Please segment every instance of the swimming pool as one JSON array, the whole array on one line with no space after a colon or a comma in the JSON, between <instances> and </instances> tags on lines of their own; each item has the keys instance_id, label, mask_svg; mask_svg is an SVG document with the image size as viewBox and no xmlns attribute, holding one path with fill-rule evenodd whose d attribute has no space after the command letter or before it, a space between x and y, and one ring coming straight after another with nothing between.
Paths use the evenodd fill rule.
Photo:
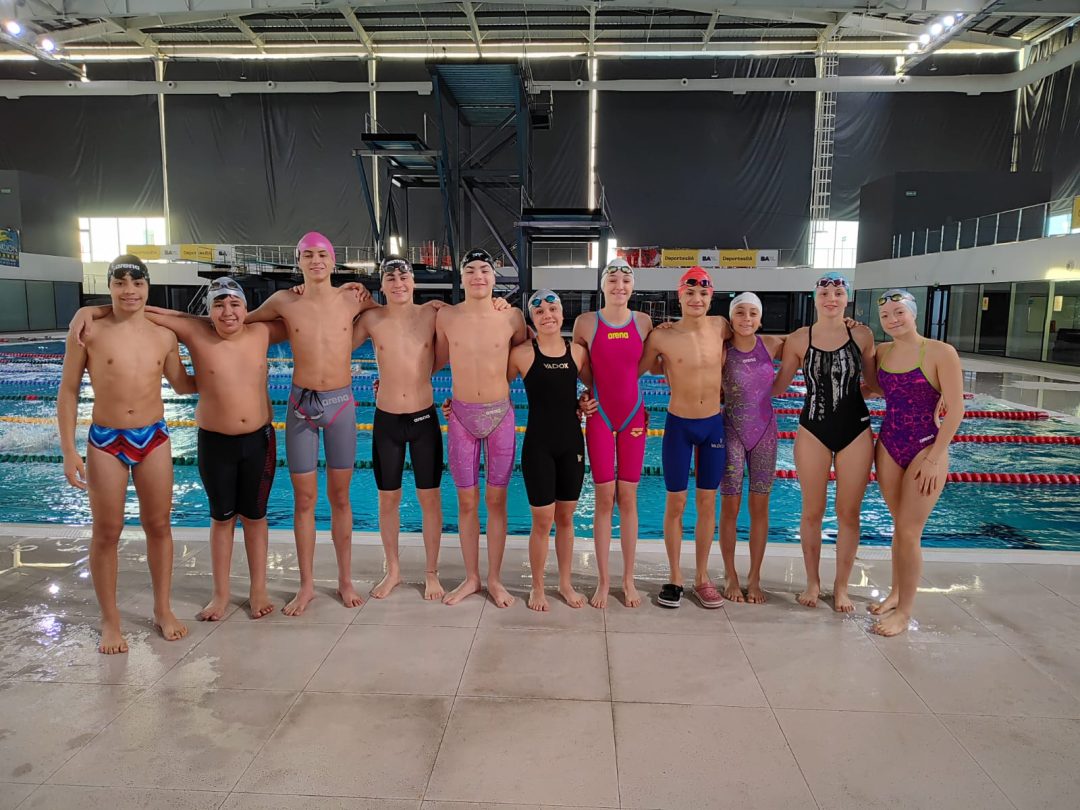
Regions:
<instances>
[{"instance_id":1,"label":"swimming pool","mask_svg":"<svg viewBox=\"0 0 1080 810\"><path fill-rule=\"evenodd\" d=\"M91 519L86 495L66 485L58 462L59 444L55 424L45 421L55 417L55 396L60 378L62 343L56 341L0 347L0 522L87 524ZM961 547L1080 550L1075 530L1077 487L949 483L927 527L923 545L930 547ZM1080 454L1074 444L953 444L951 470L976 472L1080 474ZM178 526L208 526L207 503L195 465L196 428L176 427L172 430L175 471L173 523ZM646 472L639 489L640 530L642 539L661 540L665 489L659 471L661 438L649 438L645 458ZM776 480L771 501L770 542L798 543L800 499L797 481ZM967 419L959 432L969 434L1028 436L1079 436L1078 427L1059 420L1004 421ZM351 488L356 530L377 532L377 493L370 469L357 469ZM887 546L891 531L891 519L875 485L871 484L863 504L862 543ZM373 417L371 386L376 374L369 343L354 353L354 391L358 401L357 422L369 425ZM284 421L291 362L287 347L273 347L270 383L276 421ZM271 527L292 528L292 495L286 468L279 467L268 509ZM530 514L521 477L515 473L509 488L509 533L529 534ZM666 387L658 377L644 379L651 428L663 427ZM420 512L412 492L411 474L406 471L401 509L402 531L420 531ZM588 474L575 518L578 536L592 536L593 491ZM193 420L195 399L176 396L163 382L168 420ZM448 474L442 488L444 531L457 532L456 496ZM512 387L517 425L524 426L528 416L520 379ZM1011 406L986 396L968 401L968 410L1007 410ZM792 440L780 440L779 469L794 470ZM359 431L357 459L361 466L370 460L371 432ZM448 395L451 377L446 369L435 376L436 399ZM322 497L315 513L319 528L329 529L329 506ZM778 416L780 431L796 431L797 416ZM685 518L686 537L692 539L694 515L692 497ZM137 524L137 506L133 496L128 499L127 522ZM740 538L746 538L748 517L745 501L739 520ZM826 514L826 542L835 537L835 519ZM776 408L792 408L802 404L796 399L776 399ZM76 435L80 451L85 448L86 426L80 425ZM91 401L80 402L79 417L90 417ZM279 459L284 459L284 441L278 440ZM320 493L326 473L320 470Z\"/></svg>"}]
</instances>

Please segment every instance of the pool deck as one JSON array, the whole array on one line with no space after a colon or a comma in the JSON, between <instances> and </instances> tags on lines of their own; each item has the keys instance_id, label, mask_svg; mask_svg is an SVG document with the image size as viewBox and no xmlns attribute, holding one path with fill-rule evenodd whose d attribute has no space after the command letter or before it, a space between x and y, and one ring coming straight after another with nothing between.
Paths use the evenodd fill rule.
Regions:
<instances>
[{"instance_id":1,"label":"pool deck","mask_svg":"<svg viewBox=\"0 0 1080 810\"><path fill-rule=\"evenodd\" d=\"M233 557L234 601L224 622L194 622L211 589L210 558L204 530L176 530L173 605L192 631L184 641L168 643L155 636L144 543L138 530L126 532L120 555L120 603L132 651L110 658L96 653L96 602L87 572L85 528L5 525L0 532L0 808L439 808L633 807L638 808L869 808L1073 808L1080 785L1080 552L929 551L918 603L918 627L893 640L870 635L866 605L890 583L887 549L864 549L853 577L857 614L842 618L825 605L806 610L793 600L804 577L797 547L770 547L763 571L768 604L663 610L651 602L667 571L659 543L642 543L637 571L646 604L632 611L614 599L606 610L571 609L551 593L552 611L534 614L521 601L530 582L523 537L510 539L503 579L520 600L502 611L478 595L453 608L421 599L422 545L414 535L402 539L407 583L386 599L349 611L333 599L334 560L328 543L317 547L318 597L300 619L274 614L253 623L245 612L246 568L240 544ZM270 589L279 608L296 583L295 555L287 532L273 533ZM375 537L356 537L353 568L365 592L381 574L382 552ZM574 555L574 585L586 593L596 576L590 544L580 541ZM450 586L463 574L454 538L447 538L440 571Z\"/></svg>"}]
</instances>

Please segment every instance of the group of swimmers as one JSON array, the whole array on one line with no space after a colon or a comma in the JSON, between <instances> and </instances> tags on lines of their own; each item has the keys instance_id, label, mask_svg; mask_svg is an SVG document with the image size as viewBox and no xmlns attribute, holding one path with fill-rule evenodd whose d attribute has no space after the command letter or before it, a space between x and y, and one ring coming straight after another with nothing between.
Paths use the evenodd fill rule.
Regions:
<instances>
[{"instance_id":1,"label":"group of swimmers","mask_svg":"<svg viewBox=\"0 0 1080 810\"><path fill-rule=\"evenodd\" d=\"M515 602L500 578L507 528L507 489L517 448L509 382L521 376L529 405L520 463L532 516L529 609L549 610L543 577L553 525L561 598L572 607L606 607L611 586L609 555L614 509L619 509L623 600L629 608L642 603L633 576L638 527L637 497L649 424L638 377L647 372L664 375L671 390L663 436L664 538L671 574L656 598L661 607L679 608L685 588L681 569L682 525L692 467L696 486L695 573L691 594L705 608L767 600L760 581L779 434L771 398L783 392L801 366L807 390L794 450L802 495L800 535L808 580L797 601L813 608L821 595L819 563L827 481L835 468L838 531L833 609L853 611L847 586L859 541L859 513L872 462L894 523L892 590L874 606L876 632L892 636L908 628L921 567L921 532L946 480L949 446L964 412L959 358L950 346L918 335L916 300L905 290L890 290L877 300L882 326L893 341L875 346L871 330L844 317L851 283L840 273L826 273L815 283L816 322L785 337L758 335L763 305L753 292L734 297L727 318L708 315L715 288L705 269L692 267L679 279L680 320L654 328L649 316L629 309L636 274L625 261L616 258L601 271L602 308L577 317L570 341L562 337L563 309L557 292L541 289L528 298L529 330L524 313L495 297L493 259L483 250L470 251L461 262L462 303L415 305L412 265L394 257L380 263L381 306L361 284L331 285L335 251L326 236L313 232L300 239L295 255L304 285L276 293L250 313L243 288L229 276L213 280L206 295L209 318L146 306L150 272L136 256L120 256L109 267L110 306L80 309L69 331L57 407L65 475L73 486L88 490L93 520L90 567L102 614L101 653L126 652L116 597L118 551L129 475L136 488L154 592L154 622L166 640L182 638L188 630L170 609L172 462L160 385L162 374L178 393L197 393L198 465L210 505L214 594L197 618L216 621L227 613L234 529L241 519L250 575L249 614L256 619L275 609L267 593L267 502L276 467L276 440L268 391L268 346L288 339L295 359L285 432L300 583L284 614L301 615L313 598L318 449L321 433L340 599L347 608L364 603L352 582L350 485L357 451L351 353L370 338L374 345L379 375L371 446L386 574L370 594L383 599L402 581L398 544L402 475L407 451L412 465L426 551L424 598L452 605L484 589L499 608ZM450 472L456 487L465 580L447 593L438 578L444 445L430 377L449 362L454 395L443 404ZM593 531L598 571L597 587L588 601L571 584L574 514L585 476L586 446L595 492ZM736 522L749 469L750 571L744 592L735 567ZM74 444L82 372L89 371L94 398L85 465ZM707 573L719 488L722 498L719 532L726 577L721 591ZM888 408L875 448L864 396L881 393ZM488 567L481 578L479 505L482 451ZM190 349L194 376L179 361L178 339Z\"/></svg>"}]
</instances>

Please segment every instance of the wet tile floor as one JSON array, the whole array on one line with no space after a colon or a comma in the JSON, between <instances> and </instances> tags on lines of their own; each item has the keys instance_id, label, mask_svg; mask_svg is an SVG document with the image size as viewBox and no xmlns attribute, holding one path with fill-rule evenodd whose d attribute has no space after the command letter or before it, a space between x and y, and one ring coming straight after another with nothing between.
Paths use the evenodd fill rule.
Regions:
<instances>
[{"instance_id":1,"label":"wet tile floor","mask_svg":"<svg viewBox=\"0 0 1080 810\"><path fill-rule=\"evenodd\" d=\"M107 658L96 653L96 605L87 570L85 532L5 529L0 547L0 808L423 808L524 807L738 808L1075 808L1080 785L1080 565L1025 562L1050 556L986 554L987 563L945 553L927 563L919 603L919 626L899 640L872 637L864 608L889 582L889 563L880 549L868 549L855 573L856 616L800 608L793 599L803 576L797 549L773 549L765 564L768 605L665 611L651 603L666 571L658 544L641 552L639 585L650 599L642 608L572 609L554 598L548 615L529 612L522 601L503 611L477 596L454 608L423 602L418 584L423 552L413 544L402 549L409 582L386 599L350 611L334 602L332 549L321 543L316 556L320 595L302 618L247 619L242 546L234 554L234 604L225 620L212 624L194 621L211 588L209 548L197 532L178 533L173 603L192 631L187 639L169 644L156 637L147 619L152 605L143 543L134 532L121 549L120 595L131 653ZM280 608L297 577L291 543L272 543L270 588ZM365 589L381 574L381 548L369 543L355 546L354 570ZM506 555L506 580L519 598L529 586L527 554L517 543ZM575 584L586 591L594 574L593 555L581 544L575 554ZM443 552L443 582L451 584L462 574L455 546Z\"/></svg>"}]
</instances>

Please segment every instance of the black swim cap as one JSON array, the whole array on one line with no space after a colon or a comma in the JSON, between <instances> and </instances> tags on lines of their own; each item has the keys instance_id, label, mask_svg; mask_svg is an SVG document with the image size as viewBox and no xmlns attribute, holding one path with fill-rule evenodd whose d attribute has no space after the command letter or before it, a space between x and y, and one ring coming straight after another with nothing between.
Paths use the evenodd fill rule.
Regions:
<instances>
[{"instance_id":1,"label":"black swim cap","mask_svg":"<svg viewBox=\"0 0 1080 810\"><path fill-rule=\"evenodd\" d=\"M129 276L135 280L144 279L149 283L149 273L147 267L139 257L131 254L124 254L116 258L109 264L108 273L111 278L121 279L125 276Z\"/></svg>"},{"instance_id":2,"label":"black swim cap","mask_svg":"<svg viewBox=\"0 0 1080 810\"><path fill-rule=\"evenodd\" d=\"M494 268L494 263L490 253L481 248L474 248L464 255L461 264L462 269L468 264L475 261L484 261L490 266Z\"/></svg>"},{"instance_id":3,"label":"black swim cap","mask_svg":"<svg viewBox=\"0 0 1080 810\"><path fill-rule=\"evenodd\" d=\"M413 274L413 269L410 262L400 257L385 257L380 264L380 275L384 275L397 272L403 272Z\"/></svg>"}]
</instances>

